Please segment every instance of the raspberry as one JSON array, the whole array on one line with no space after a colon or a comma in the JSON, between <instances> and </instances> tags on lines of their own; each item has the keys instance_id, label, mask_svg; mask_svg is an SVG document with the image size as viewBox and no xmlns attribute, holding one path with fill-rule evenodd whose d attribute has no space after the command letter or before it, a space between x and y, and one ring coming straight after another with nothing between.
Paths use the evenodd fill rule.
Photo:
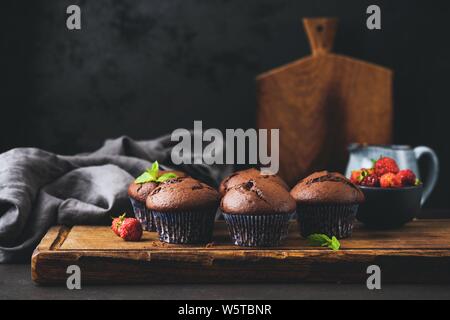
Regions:
<instances>
[{"instance_id":1,"label":"raspberry","mask_svg":"<svg viewBox=\"0 0 450 320\"><path fill-rule=\"evenodd\" d=\"M416 183L416 176L412 170L406 169L407 170L402 170L397 173L395 179L396 184L397 184L400 186L414 186Z\"/></svg>"},{"instance_id":2,"label":"raspberry","mask_svg":"<svg viewBox=\"0 0 450 320\"><path fill-rule=\"evenodd\" d=\"M134 218L126 218L122 223L119 230L119 236L126 241L138 241L141 239L143 232L142 226L138 220Z\"/></svg>"},{"instance_id":3,"label":"raspberry","mask_svg":"<svg viewBox=\"0 0 450 320\"><path fill-rule=\"evenodd\" d=\"M380 159L375 162L374 168L375 174L379 177L383 176L385 174L390 173L397 174L399 171L398 165L394 159L386 157L381 157Z\"/></svg>"},{"instance_id":4,"label":"raspberry","mask_svg":"<svg viewBox=\"0 0 450 320\"><path fill-rule=\"evenodd\" d=\"M373 174L370 174L363 178L363 179L360 183L361 186L374 187L379 187L379 179L377 175Z\"/></svg>"}]
</instances>

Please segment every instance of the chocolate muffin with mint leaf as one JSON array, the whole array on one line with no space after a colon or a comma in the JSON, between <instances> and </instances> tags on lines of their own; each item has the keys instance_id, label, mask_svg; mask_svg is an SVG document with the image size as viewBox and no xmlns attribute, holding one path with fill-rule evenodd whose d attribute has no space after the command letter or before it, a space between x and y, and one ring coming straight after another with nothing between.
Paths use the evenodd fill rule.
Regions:
<instances>
[{"instance_id":1,"label":"chocolate muffin with mint leaf","mask_svg":"<svg viewBox=\"0 0 450 320\"><path fill-rule=\"evenodd\" d=\"M219 191L221 195L225 195L226 191L232 188L237 185L241 184L252 179L265 179L269 181L277 184L289 191L289 187L284 181L283 179L276 175L263 175L260 170L255 168L251 168L245 170L237 171L233 173L224 179L221 183L219 187Z\"/></svg>"},{"instance_id":2,"label":"chocolate muffin with mint leaf","mask_svg":"<svg viewBox=\"0 0 450 320\"><path fill-rule=\"evenodd\" d=\"M171 179L162 183L149 194L146 201L147 209L152 212L157 230L161 241L169 243L184 244L206 243L210 242L212 238L215 216L220 200L220 195L215 189L199 181L189 177L179 177L181 178Z\"/></svg>"},{"instance_id":3,"label":"chocolate muffin with mint leaf","mask_svg":"<svg viewBox=\"0 0 450 320\"><path fill-rule=\"evenodd\" d=\"M278 246L287 235L290 217L295 212L296 204L294 200L286 189L282 186L267 179L261 179L257 178L248 180L229 189L225 194L221 201L221 208L230 232L232 239L235 244L240 246L263 247L269 247Z\"/></svg>"},{"instance_id":4,"label":"chocolate muffin with mint leaf","mask_svg":"<svg viewBox=\"0 0 450 320\"><path fill-rule=\"evenodd\" d=\"M147 210L145 203L148 196L159 184L167 180L186 176L185 173L178 171L171 171L159 170L159 165L156 160L152 165L153 166L144 172L129 185L128 190L128 195L132 205L135 216L141 223L144 230L149 231L155 231L154 220L150 211Z\"/></svg>"},{"instance_id":5,"label":"chocolate muffin with mint leaf","mask_svg":"<svg viewBox=\"0 0 450 320\"><path fill-rule=\"evenodd\" d=\"M330 237L343 238L351 236L354 222L359 205L364 201L364 194L357 186L340 173L323 171L314 173L300 181L290 192L297 205L297 217L301 235L305 238L312 234L325 234Z\"/></svg>"}]
</instances>

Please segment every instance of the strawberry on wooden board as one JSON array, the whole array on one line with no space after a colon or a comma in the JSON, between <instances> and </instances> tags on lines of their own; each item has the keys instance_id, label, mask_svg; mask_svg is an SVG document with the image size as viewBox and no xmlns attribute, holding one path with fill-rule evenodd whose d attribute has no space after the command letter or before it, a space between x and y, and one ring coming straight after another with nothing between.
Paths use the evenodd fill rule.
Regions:
<instances>
[{"instance_id":1,"label":"strawberry on wooden board","mask_svg":"<svg viewBox=\"0 0 450 320\"><path fill-rule=\"evenodd\" d=\"M119 236L126 241L138 241L142 238L143 230L141 224L137 219L133 218L125 218L121 225L119 229Z\"/></svg>"},{"instance_id":2,"label":"strawberry on wooden board","mask_svg":"<svg viewBox=\"0 0 450 320\"><path fill-rule=\"evenodd\" d=\"M116 218L113 218L113 219L112 223L111 228L116 235L119 236L120 236L120 234L119 230L121 225L125 219L126 213L123 214Z\"/></svg>"}]
</instances>

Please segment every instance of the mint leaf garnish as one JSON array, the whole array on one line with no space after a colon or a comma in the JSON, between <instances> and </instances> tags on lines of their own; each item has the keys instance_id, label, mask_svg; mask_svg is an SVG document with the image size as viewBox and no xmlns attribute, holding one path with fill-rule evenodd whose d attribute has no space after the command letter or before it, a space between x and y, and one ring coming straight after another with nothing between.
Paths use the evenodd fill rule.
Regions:
<instances>
[{"instance_id":1,"label":"mint leaf garnish","mask_svg":"<svg viewBox=\"0 0 450 320\"><path fill-rule=\"evenodd\" d=\"M163 182L170 179L177 178L177 175L174 173L172 173L168 172L170 173L165 173L156 179L156 182Z\"/></svg>"},{"instance_id":2,"label":"mint leaf garnish","mask_svg":"<svg viewBox=\"0 0 450 320\"><path fill-rule=\"evenodd\" d=\"M313 234L309 236L308 235L308 240L311 245L316 246L321 246L325 243L326 244L332 240L326 235L324 234Z\"/></svg>"},{"instance_id":3,"label":"mint leaf garnish","mask_svg":"<svg viewBox=\"0 0 450 320\"><path fill-rule=\"evenodd\" d=\"M420 179L416 178L414 185L415 186L417 186L421 184L422 182L421 183Z\"/></svg>"},{"instance_id":4,"label":"mint leaf garnish","mask_svg":"<svg viewBox=\"0 0 450 320\"><path fill-rule=\"evenodd\" d=\"M148 172L152 178L152 181L156 180L158 177L159 169L159 165L158 161L155 161L152 165L152 167L151 168L146 170L146 172Z\"/></svg>"},{"instance_id":5,"label":"mint leaf garnish","mask_svg":"<svg viewBox=\"0 0 450 320\"><path fill-rule=\"evenodd\" d=\"M141 184L153 181L153 178L151 174L147 171L146 171L140 175L140 176L136 178L135 183L140 184Z\"/></svg>"},{"instance_id":6,"label":"mint leaf garnish","mask_svg":"<svg viewBox=\"0 0 450 320\"><path fill-rule=\"evenodd\" d=\"M328 247L330 248L334 251L338 251L340 248L340 243L336 237L334 235L331 240L332 240L331 243Z\"/></svg>"},{"instance_id":7,"label":"mint leaf garnish","mask_svg":"<svg viewBox=\"0 0 450 320\"><path fill-rule=\"evenodd\" d=\"M334 251L336 251L340 249L340 243L337 238L333 236L331 239L326 235L324 234L313 234L307 237L307 239L310 245L315 246L327 247L333 250Z\"/></svg>"},{"instance_id":8,"label":"mint leaf garnish","mask_svg":"<svg viewBox=\"0 0 450 320\"><path fill-rule=\"evenodd\" d=\"M165 173L160 176L159 175L159 164L156 160L152 165L152 167L147 169L146 170L145 172L135 179L135 183L140 184L151 182L156 182L158 183L163 182L169 179L176 178L177 178L177 175L173 173Z\"/></svg>"}]
</instances>

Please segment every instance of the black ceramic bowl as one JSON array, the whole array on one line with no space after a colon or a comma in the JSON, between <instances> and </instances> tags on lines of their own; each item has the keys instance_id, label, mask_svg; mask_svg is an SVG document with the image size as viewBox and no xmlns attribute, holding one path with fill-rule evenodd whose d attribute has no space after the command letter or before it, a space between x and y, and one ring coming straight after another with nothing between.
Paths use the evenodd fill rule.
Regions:
<instances>
[{"instance_id":1,"label":"black ceramic bowl","mask_svg":"<svg viewBox=\"0 0 450 320\"><path fill-rule=\"evenodd\" d=\"M364 203L360 205L356 218L370 228L379 229L388 229L400 227L414 218L419 214L421 207L421 200L423 188L422 185L417 186L400 188L376 188L360 186L366 198Z\"/></svg>"}]
</instances>

